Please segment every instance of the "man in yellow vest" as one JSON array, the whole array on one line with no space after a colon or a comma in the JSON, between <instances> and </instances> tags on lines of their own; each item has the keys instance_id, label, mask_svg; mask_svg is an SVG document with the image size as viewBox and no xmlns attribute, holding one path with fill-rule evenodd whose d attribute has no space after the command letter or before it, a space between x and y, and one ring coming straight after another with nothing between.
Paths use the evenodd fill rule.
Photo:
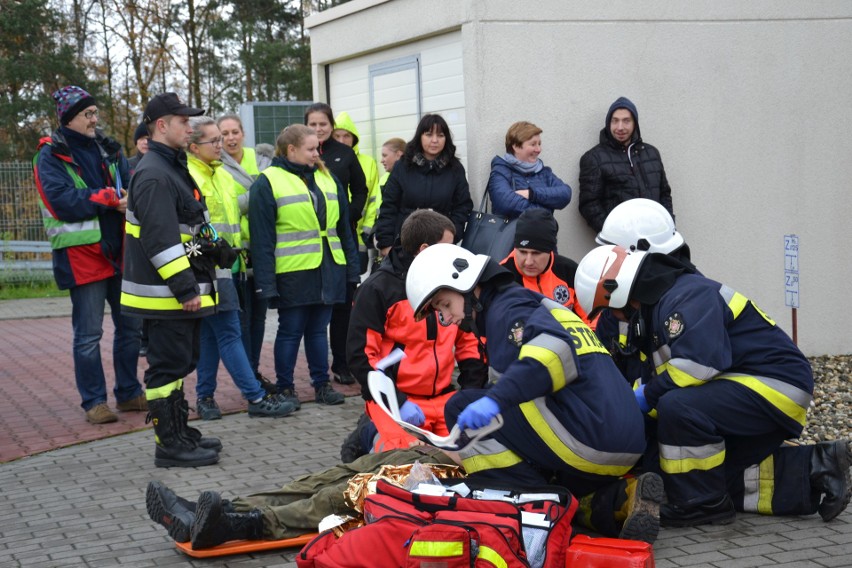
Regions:
<instances>
[{"instance_id":1,"label":"man in yellow vest","mask_svg":"<svg viewBox=\"0 0 852 568\"><path fill-rule=\"evenodd\" d=\"M41 201L42 217L52 249L54 276L59 289L69 289L72 303L73 353L76 383L87 421L95 425L119 420L107 404L106 381L100 351L105 303L109 303L115 328L113 355L115 374L114 396L120 411L147 411L146 399L136 373L140 340L141 320L125 316L119 305L122 276L122 257L124 214L127 200L123 185L129 179L127 159L122 155L120 144L97 131L98 109L95 99L79 86L66 86L53 93L61 126L51 136L42 139L33 162L35 178Z\"/></svg>"},{"instance_id":2,"label":"man in yellow vest","mask_svg":"<svg viewBox=\"0 0 852 568\"><path fill-rule=\"evenodd\" d=\"M236 252L222 239L217 239L203 198L188 170L185 149L191 132L189 117L203 114L203 110L186 106L174 92L153 97L146 107L143 119L151 134L148 153L143 157L134 175L128 197L126 219L125 274L121 297L122 308L127 312L148 320L148 368L145 373L149 411L155 432L155 466L160 467L194 467L217 463L221 443L216 438L205 438L195 429L187 425L188 408L182 388L183 378L194 370L198 360L201 319L216 311L215 267L230 267L236 259Z\"/></svg>"}]
</instances>

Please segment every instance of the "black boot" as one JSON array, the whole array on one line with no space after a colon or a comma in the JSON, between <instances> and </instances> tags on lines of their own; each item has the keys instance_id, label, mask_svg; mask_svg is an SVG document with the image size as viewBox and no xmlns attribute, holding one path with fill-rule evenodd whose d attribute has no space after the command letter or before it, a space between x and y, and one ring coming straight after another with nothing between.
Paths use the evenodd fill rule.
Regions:
<instances>
[{"instance_id":1,"label":"black boot","mask_svg":"<svg viewBox=\"0 0 852 568\"><path fill-rule=\"evenodd\" d=\"M726 494L723 498L716 502L687 507L670 504L664 504L660 506L660 524L665 527L688 527L709 524L728 524L736 521L736 513L734 505L730 497Z\"/></svg>"},{"instance_id":2,"label":"black boot","mask_svg":"<svg viewBox=\"0 0 852 568\"><path fill-rule=\"evenodd\" d=\"M185 398L183 388L174 391L166 400L171 400L178 424L181 427L182 435L195 441L201 448L214 450L217 452L221 451L223 447L220 439L213 437L204 437L200 431L188 425L189 405ZM172 399L173 396L177 398Z\"/></svg>"},{"instance_id":3,"label":"black boot","mask_svg":"<svg viewBox=\"0 0 852 568\"><path fill-rule=\"evenodd\" d=\"M156 481L150 481L147 487L146 494L146 508L151 520L166 528L170 537L177 542L186 542L190 540L190 532L195 516L196 504L180 497L160 482Z\"/></svg>"},{"instance_id":4,"label":"black boot","mask_svg":"<svg viewBox=\"0 0 852 568\"><path fill-rule=\"evenodd\" d=\"M628 493L629 500L627 510L627 516L621 528L618 538L623 539L642 541L653 544L657 537L660 525L660 507L665 498L663 482L659 475L649 471L628 482L636 485Z\"/></svg>"},{"instance_id":5,"label":"black boot","mask_svg":"<svg viewBox=\"0 0 852 568\"><path fill-rule=\"evenodd\" d=\"M216 464L219 459L218 454L215 450L200 448L196 442L183 434L171 401L167 398L148 400L149 409L148 420L153 422L155 434L156 447L155 452L155 467L195 467Z\"/></svg>"},{"instance_id":6,"label":"black boot","mask_svg":"<svg viewBox=\"0 0 852 568\"><path fill-rule=\"evenodd\" d=\"M347 435L341 447L341 459L342 463L349 463L362 456L369 453L369 449L365 450L362 444L362 433L371 423L369 416L365 413L362 413L358 420L354 430Z\"/></svg>"},{"instance_id":7,"label":"black boot","mask_svg":"<svg viewBox=\"0 0 852 568\"><path fill-rule=\"evenodd\" d=\"M231 513L227 511L219 494L212 491L203 491L197 503L196 516L191 528L191 545L193 550L210 548L231 540L261 540L263 536L263 527L261 511L255 509L247 513Z\"/></svg>"},{"instance_id":8,"label":"black boot","mask_svg":"<svg viewBox=\"0 0 852 568\"><path fill-rule=\"evenodd\" d=\"M824 495L818 507L818 512L824 521L830 521L841 513L849 503L852 492L852 482L850 478L850 467L852 463L852 453L850 453L849 442L844 440L829 442L822 442L815 445L813 451L810 464L810 482L813 489Z\"/></svg>"}]
</instances>

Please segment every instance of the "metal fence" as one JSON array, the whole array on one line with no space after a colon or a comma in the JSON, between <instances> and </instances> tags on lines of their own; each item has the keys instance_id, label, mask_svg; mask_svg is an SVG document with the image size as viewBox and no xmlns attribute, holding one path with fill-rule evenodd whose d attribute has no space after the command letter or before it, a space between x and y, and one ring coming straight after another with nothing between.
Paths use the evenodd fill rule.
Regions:
<instances>
[{"instance_id":1,"label":"metal fence","mask_svg":"<svg viewBox=\"0 0 852 568\"><path fill-rule=\"evenodd\" d=\"M48 276L51 264L50 259L50 248L46 244L46 235L41 219L38 192L35 185L31 164L27 162L0 162L0 281L20 280Z\"/></svg>"},{"instance_id":2,"label":"metal fence","mask_svg":"<svg viewBox=\"0 0 852 568\"><path fill-rule=\"evenodd\" d=\"M42 224L39 206L39 198L33 177L32 164L25 162L0 162L0 240L7 241L46 241L46 235Z\"/></svg>"}]
</instances>

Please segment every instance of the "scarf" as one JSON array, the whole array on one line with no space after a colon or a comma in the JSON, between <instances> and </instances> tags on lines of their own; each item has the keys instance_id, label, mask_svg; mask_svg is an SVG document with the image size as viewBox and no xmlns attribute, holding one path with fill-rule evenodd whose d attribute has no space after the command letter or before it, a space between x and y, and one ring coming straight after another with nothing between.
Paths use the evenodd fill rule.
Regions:
<instances>
[{"instance_id":1,"label":"scarf","mask_svg":"<svg viewBox=\"0 0 852 568\"><path fill-rule=\"evenodd\" d=\"M441 170L447 165L448 161L444 155L440 155L434 160L428 160L421 152L417 152L411 160L418 166L428 166L429 170L433 169L437 170Z\"/></svg>"},{"instance_id":2,"label":"scarf","mask_svg":"<svg viewBox=\"0 0 852 568\"><path fill-rule=\"evenodd\" d=\"M254 177L247 173L235 159L222 149L220 157L222 164L225 168L233 177L238 184L248 190L254 182Z\"/></svg>"},{"instance_id":3,"label":"scarf","mask_svg":"<svg viewBox=\"0 0 852 568\"><path fill-rule=\"evenodd\" d=\"M543 169L543 163L540 158L533 163L525 162L517 159L512 153L504 153L503 159L513 168L525 174L532 174L537 173Z\"/></svg>"}]
</instances>

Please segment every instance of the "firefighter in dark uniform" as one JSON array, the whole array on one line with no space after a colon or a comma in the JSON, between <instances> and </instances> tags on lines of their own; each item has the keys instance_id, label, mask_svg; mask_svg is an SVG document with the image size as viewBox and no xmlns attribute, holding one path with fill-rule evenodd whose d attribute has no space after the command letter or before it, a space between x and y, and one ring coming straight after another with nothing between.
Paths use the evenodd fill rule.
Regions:
<instances>
[{"instance_id":1,"label":"firefighter in dark uniform","mask_svg":"<svg viewBox=\"0 0 852 568\"><path fill-rule=\"evenodd\" d=\"M151 133L149 149L140 162L131 181L126 216L125 276L122 285L121 304L124 312L148 320L149 340L145 378L149 415L155 430L155 466L160 467L194 467L216 463L221 444L217 438L205 438L195 429L187 426L188 408L182 388L184 377L194 370L198 359L201 319L216 310L215 266L230 267L236 259L236 253L212 228L203 199L187 168L186 145L192 132L187 118L203 114L203 110L184 105L173 92L153 97L146 107L143 120Z\"/></svg>"},{"instance_id":2,"label":"firefighter in dark uniform","mask_svg":"<svg viewBox=\"0 0 852 568\"><path fill-rule=\"evenodd\" d=\"M484 340L494 386L486 390L474 389L457 392L444 408L448 425L458 424L462 429L481 428L501 413L505 424L489 438L473 443L460 453L466 473L493 486L528 486L557 482L581 498L581 519L608 536L654 541L658 528L658 508L663 492L660 477L653 473L626 481L622 479L640 458L645 447L643 420L630 390L597 337L578 315L559 303L514 283L511 273L485 255L476 255L455 245L439 244L426 248L413 261L406 279L406 293L417 318L434 309L444 324L456 324Z\"/></svg>"},{"instance_id":3,"label":"firefighter in dark uniform","mask_svg":"<svg viewBox=\"0 0 852 568\"><path fill-rule=\"evenodd\" d=\"M659 463L669 502L661 507L661 521L664 526L688 526L729 523L736 519L736 510L766 514L820 514L826 522L844 511L850 497L849 469L852 458L847 440L810 445L787 445L784 440L800 436L813 393L813 374L806 358L774 321L745 296L724 285L696 274L694 268L665 254L631 251L611 244L593 250L580 262L575 281L579 301L590 314L606 308L637 331L630 339L637 350L653 361L654 376L634 388L638 406L658 420Z\"/></svg>"}]
</instances>

